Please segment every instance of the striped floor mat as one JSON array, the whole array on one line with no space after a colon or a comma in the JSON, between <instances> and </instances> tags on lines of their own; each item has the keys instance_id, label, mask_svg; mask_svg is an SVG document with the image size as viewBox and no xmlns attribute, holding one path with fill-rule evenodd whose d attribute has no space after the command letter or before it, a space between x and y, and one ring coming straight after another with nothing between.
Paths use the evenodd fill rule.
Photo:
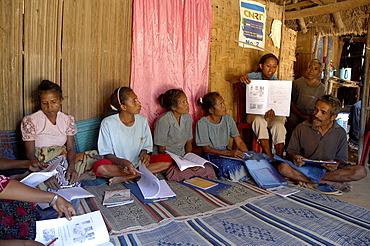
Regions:
<instances>
[{"instance_id":1,"label":"striped floor mat","mask_svg":"<svg viewBox=\"0 0 370 246\"><path fill-rule=\"evenodd\" d=\"M280 197L275 195L252 200L240 206L202 216L181 221L172 220L155 227L149 229L125 233L121 235L111 237L111 241L116 245L370 245L370 210L358 206L341 200L306 189L301 188L300 192L287 198Z\"/></svg>"},{"instance_id":2,"label":"striped floor mat","mask_svg":"<svg viewBox=\"0 0 370 246\"><path fill-rule=\"evenodd\" d=\"M95 195L96 198L82 199L80 205L80 213L85 213L100 210L103 215L109 231L111 235L124 233L135 230L151 228L167 221L191 218L196 217L239 206L244 203L261 197L270 196L266 191L255 186L244 182L239 183L225 182L233 186L218 195L214 195L174 182L168 182L171 188L176 194L176 198L171 200L155 203L145 205L139 200L135 198L134 203L116 207L108 208L102 205L102 201L105 190L111 190L126 189L122 184L117 184L113 186L109 186L105 184L97 187L88 187L87 190Z\"/></svg>"}]
</instances>

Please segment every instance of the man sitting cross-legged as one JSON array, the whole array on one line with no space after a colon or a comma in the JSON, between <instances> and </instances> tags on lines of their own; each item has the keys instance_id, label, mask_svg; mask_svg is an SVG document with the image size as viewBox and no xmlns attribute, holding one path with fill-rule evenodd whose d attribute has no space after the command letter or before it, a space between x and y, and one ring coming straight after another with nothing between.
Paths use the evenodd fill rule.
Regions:
<instances>
[{"instance_id":1,"label":"man sitting cross-legged","mask_svg":"<svg viewBox=\"0 0 370 246\"><path fill-rule=\"evenodd\" d=\"M320 191L322 188L331 190L333 186L338 189L347 192L350 190L350 186L347 182L358 180L366 177L366 169L360 165L351 165L346 163L348 158L348 150L346 132L335 120L340 110L340 101L336 98L330 95L325 95L317 99L314 109L314 112L309 119L298 125L293 132L287 151L287 157L294 163L281 163L278 168L281 174L293 180L309 183L329 184L329 188L325 185L319 185L316 189ZM306 164L305 159L316 160L331 161L336 164ZM339 190L336 190L337 195Z\"/></svg>"}]
</instances>

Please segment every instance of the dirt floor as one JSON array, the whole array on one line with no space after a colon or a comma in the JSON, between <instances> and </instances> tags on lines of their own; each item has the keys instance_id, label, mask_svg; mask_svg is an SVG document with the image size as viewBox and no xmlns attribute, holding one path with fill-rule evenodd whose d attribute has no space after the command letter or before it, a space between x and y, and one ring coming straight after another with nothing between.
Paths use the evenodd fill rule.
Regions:
<instances>
[{"instance_id":1,"label":"dirt floor","mask_svg":"<svg viewBox=\"0 0 370 246\"><path fill-rule=\"evenodd\" d=\"M370 209L370 179L369 164L367 164L366 167L368 174L364 179L357 181L351 182L352 188L351 192L347 193L343 193L343 195L341 196L334 196L338 199L353 203L360 206ZM353 163L357 163L358 157L357 150L356 150L349 148L349 162Z\"/></svg>"}]
</instances>

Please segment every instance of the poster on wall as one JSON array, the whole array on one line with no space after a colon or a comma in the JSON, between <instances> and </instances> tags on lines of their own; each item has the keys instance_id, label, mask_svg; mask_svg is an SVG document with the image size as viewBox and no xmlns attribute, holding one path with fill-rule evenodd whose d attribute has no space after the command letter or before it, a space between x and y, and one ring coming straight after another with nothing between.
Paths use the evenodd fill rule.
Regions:
<instances>
[{"instance_id":1,"label":"poster on wall","mask_svg":"<svg viewBox=\"0 0 370 246\"><path fill-rule=\"evenodd\" d=\"M241 24L240 22L239 42L239 46L263 50L265 42L265 24L266 18L265 5L257 2L245 0L240 0L240 18Z\"/></svg>"}]
</instances>

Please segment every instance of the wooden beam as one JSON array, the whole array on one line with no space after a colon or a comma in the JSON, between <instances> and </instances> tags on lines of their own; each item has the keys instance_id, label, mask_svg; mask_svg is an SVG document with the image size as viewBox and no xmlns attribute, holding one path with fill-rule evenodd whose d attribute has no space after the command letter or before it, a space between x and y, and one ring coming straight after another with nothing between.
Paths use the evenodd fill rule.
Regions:
<instances>
[{"instance_id":1,"label":"wooden beam","mask_svg":"<svg viewBox=\"0 0 370 246\"><path fill-rule=\"evenodd\" d=\"M302 1L302 2L290 4L285 6L285 10L298 9L298 8L307 7L315 5L316 4L310 1Z\"/></svg>"},{"instance_id":2,"label":"wooden beam","mask_svg":"<svg viewBox=\"0 0 370 246\"><path fill-rule=\"evenodd\" d=\"M301 18L326 14L330 14L335 12L342 11L350 9L369 4L369 0L349 0L347 1L339 2L331 4L325 5L309 8L303 9L303 10L286 12L285 15L285 19L288 20Z\"/></svg>"},{"instance_id":3,"label":"wooden beam","mask_svg":"<svg viewBox=\"0 0 370 246\"><path fill-rule=\"evenodd\" d=\"M323 2L319 0L311 0L312 2L318 4L319 5L323 5Z\"/></svg>"},{"instance_id":4,"label":"wooden beam","mask_svg":"<svg viewBox=\"0 0 370 246\"><path fill-rule=\"evenodd\" d=\"M335 25L332 23L325 22L321 22L313 23L311 22L306 25L309 27L322 27L326 26L327 27L331 27ZM349 17L350 18L345 18L344 21L349 21L353 19L360 19L367 18L370 16L366 14L362 14L364 15L360 15Z\"/></svg>"}]
</instances>

